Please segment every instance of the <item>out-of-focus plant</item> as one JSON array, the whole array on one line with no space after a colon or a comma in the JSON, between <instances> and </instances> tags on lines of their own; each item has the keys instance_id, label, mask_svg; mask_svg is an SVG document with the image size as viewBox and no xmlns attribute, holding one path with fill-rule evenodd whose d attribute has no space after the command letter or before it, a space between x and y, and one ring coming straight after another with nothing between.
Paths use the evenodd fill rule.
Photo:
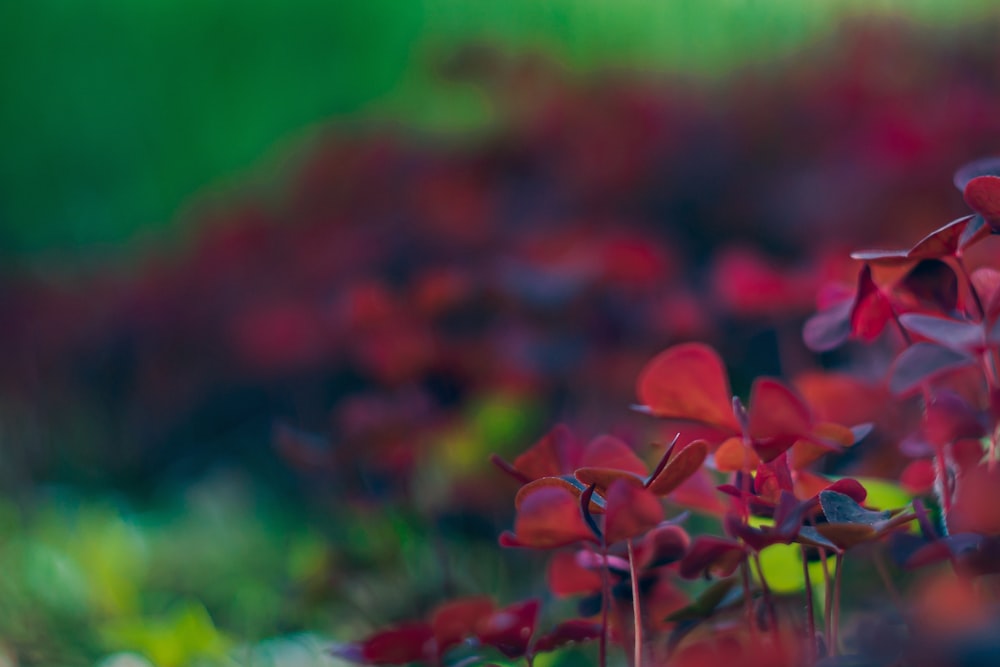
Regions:
<instances>
[{"instance_id":1,"label":"out-of-focus plant","mask_svg":"<svg viewBox=\"0 0 1000 667\"><path fill-rule=\"evenodd\" d=\"M852 339L881 343L892 358L885 382L897 401L917 400L922 416L915 432L899 444L916 461L896 471L905 486L923 497L910 500L886 481L875 483L890 506L873 503L864 484L853 478L830 479L815 471L822 459L863 447L872 424L844 425L815 417L829 411L830 395L815 407L778 379L757 378L746 402L732 393L724 364L712 348L699 343L677 344L650 360L637 378L638 410L662 420L677 434L651 471L637 452L623 440L605 434L584 444L560 426L510 463L497 456L493 461L519 484L514 530L500 536L501 546L555 551L547 576L554 595L587 594L580 621L598 623L598 665L608 665L608 647L614 643L626 646L633 666L716 664L748 665L963 664L968 655L1000 656L989 629L997 622L995 591L986 578L1000 571L1000 514L997 510L1000 373L1000 272L989 264L970 270L964 256L987 239L1000 215L1000 159L977 162L959 171L956 182L974 213L937 229L908 250L856 252L853 257L862 263L854 291L830 301L804 327L806 342L825 351ZM848 555L868 560L895 608L882 613L897 619L891 635L844 637L842 606L859 606L845 591L859 593L844 573ZM459 641L442 642L427 626L425 644L403 656L371 649L387 635L377 634L338 653L362 664L487 664L488 641L473 623L460 632L466 650L457 662L446 649ZM685 514L666 520L663 500L720 517L723 535L700 531L692 537L681 527ZM771 587L776 568L796 565L802 585ZM899 568L918 571L908 590L900 591L886 561L889 555ZM767 569L762 555L793 546L799 558L771 560ZM684 579L708 581L688 598L679 586ZM528 632L522 632L525 648L513 654L533 663ZM783 598L801 591L805 605L790 610ZM951 572L924 570L938 562L949 565ZM903 595L915 596L909 608Z\"/></svg>"}]
</instances>

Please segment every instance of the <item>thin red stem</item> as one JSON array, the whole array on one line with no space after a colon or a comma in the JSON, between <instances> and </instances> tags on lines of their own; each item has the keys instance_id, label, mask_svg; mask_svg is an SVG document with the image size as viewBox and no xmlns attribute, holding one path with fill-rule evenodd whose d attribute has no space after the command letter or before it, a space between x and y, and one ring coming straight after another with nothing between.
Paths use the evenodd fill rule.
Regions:
<instances>
[{"instance_id":1,"label":"thin red stem","mask_svg":"<svg viewBox=\"0 0 1000 667\"><path fill-rule=\"evenodd\" d=\"M753 615L752 606L750 579L748 560L745 558L740 562L741 579L744 595L744 612L752 637L756 640L757 628Z\"/></svg>"},{"instance_id":2,"label":"thin red stem","mask_svg":"<svg viewBox=\"0 0 1000 667\"><path fill-rule=\"evenodd\" d=\"M835 582L834 587L830 655L835 656L839 654L839 632L840 600L842 573L844 557L843 553L837 553L836 558L835 571L834 578Z\"/></svg>"},{"instance_id":3,"label":"thin red stem","mask_svg":"<svg viewBox=\"0 0 1000 667\"><path fill-rule=\"evenodd\" d=\"M817 655L814 599L805 545L800 545L800 552L803 568L803 573L805 588L806 603L807 625L809 635L808 648L808 663L812 663Z\"/></svg>"},{"instance_id":4,"label":"thin red stem","mask_svg":"<svg viewBox=\"0 0 1000 667\"><path fill-rule=\"evenodd\" d=\"M631 581L632 597L634 632L634 667L642 667L642 654L643 638L640 603L638 577L635 567L634 550L632 540L628 539L627 546Z\"/></svg>"},{"instance_id":5,"label":"thin red stem","mask_svg":"<svg viewBox=\"0 0 1000 667\"><path fill-rule=\"evenodd\" d=\"M601 553L602 557L601 577L602 581L601 608L601 632L599 640L599 667L607 667L607 652L608 620L609 608L611 601L610 581L607 563L607 559L608 551L606 542L602 541Z\"/></svg>"},{"instance_id":6,"label":"thin red stem","mask_svg":"<svg viewBox=\"0 0 1000 667\"><path fill-rule=\"evenodd\" d=\"M777 614L772 596L761 565L759 553L754 552L753 558L761 585L763 598L768 615L769 624L774 638L775 646L780 648L781 644L779 631Z\"/></svg>"},{"instance_id":7,"label":"thin red stem","mask_svg":"<svg viewBox=\"0 0 1000 667\"><path fill-rule=\"evenodd\" d=\"M827 655L830 655L831 648L832 622L832 603L833 593L830 576L827 565L826 550L821 547L819 550L822 567L825 590L824 603L824 635L827 646Z\"/></svg>"}]
</instances>

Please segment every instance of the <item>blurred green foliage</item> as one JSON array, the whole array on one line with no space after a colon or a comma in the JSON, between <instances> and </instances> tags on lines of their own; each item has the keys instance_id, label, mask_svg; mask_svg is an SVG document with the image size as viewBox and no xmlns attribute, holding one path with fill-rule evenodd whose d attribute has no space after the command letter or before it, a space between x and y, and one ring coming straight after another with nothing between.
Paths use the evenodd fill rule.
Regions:
<instances>
[{"instance_id":1,"label":"blurred green foliage","mask_svg":"<svg viewBox=\"0 0 1000 667\"><path fill-rule=\"evenodd\" d=\"M990 0L843 0L813 4L792 0L728 0L724 2L636 0L511 0L495 3L460 0L316 0L236 2L229 0L96 0L86 3L63 0L0 3L0 100L0 255L77 250L99 255L128 240L145 240L178 221L181 204L207 187L238 179L246 188L279 166L308 128L334 117L379 117L434 130L473 129L490 121L490 107L472 87L444 87L434 76L434 63L462 44L482 39L514 51L539 50L576 69L624 66L718 73L748 61L789 52L848 11L897 11L938 24L990 8Z\"/></svg>"}]
</instances>

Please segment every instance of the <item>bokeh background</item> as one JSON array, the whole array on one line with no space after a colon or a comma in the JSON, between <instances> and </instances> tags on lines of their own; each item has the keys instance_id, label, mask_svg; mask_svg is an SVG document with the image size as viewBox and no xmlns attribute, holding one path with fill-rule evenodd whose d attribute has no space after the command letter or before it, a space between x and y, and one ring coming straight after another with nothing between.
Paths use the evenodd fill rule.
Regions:
<instances>
[{"instance_id":1,"label":"bokeh background","mask_svg":"<svg viewBox=\"0 0 1000 667\"><path fill-rule=\"evenodd\" d=\"M864 2L581 0L295 2L206 0L0 2L0 392L0 663L15 665L333 665L324 648L389 621L418 616L448 595L487 592L508 600L533 592L540 566L530 555L497 553L495 533L510 520L512 488L486 463L491 451L513 456L560 420L588 435L610 430L637 444L664 437L629 409L635 373L653 353L678 340L704 339L720 347L739 390L758 372L800 376L839 359L809 355L797 340L822 284L852 276L846 250L868 244L905 244L964 211L950 173L963 162L1000 151L1000 14L990 0Z\"/></svg>"}]
</instances>

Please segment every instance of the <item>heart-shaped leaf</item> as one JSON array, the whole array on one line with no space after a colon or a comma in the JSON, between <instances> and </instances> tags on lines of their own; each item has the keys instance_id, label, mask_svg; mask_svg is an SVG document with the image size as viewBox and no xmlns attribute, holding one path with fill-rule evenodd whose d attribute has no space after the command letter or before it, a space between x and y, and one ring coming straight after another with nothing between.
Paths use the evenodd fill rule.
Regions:
<instances>
[{"instance_id":1,"label":"heart-shaped leaf","mask_svg":"<svg viewBox=\"0 0 1000 667\"><path fill-rule=\"evenodd\" d=\"M583 447L566 424L558 424L533 445L514 460L513 467L524 476L531 480L570 473L578 467Z\"/></svg>"},{"instance_id":2,"label":"heart-shaped leaf","mask_svg":"<svg viewBox=\"0 0 1000 667\"><path fill-rule=\"evenodd\" d=\"M983 216L987 223L995 229L1000 219L1000 176L992 175L983 175L971 179L966 185L963 192L963 196L968 206Z\"/></svg>"},{"instance_id":3,"label":"heart-shaped leaf","mask_svg":"<svg viewBox=\"0 0 1000 667\"><path fill-rule=\"evenodd\" d=\"M538 638L532 648L534 654L550 652L571 644L595 640L601 636L601 625L584 619L572 619L561 623L544 635Z\"/></svg>"},{"instance_id":4,"label":"heart-shaped leaf","mask_svg":"<svg viewBox=\"0 0 1000 667\"><path fill-rule=\"evenodd\" d=\"M738 427L731 409L731 391L727 373L721 360L713 349L700 343L685 343L670 348L653 358L641 371L637 386L637 393L640 403L648 408L653 415L660 417L696 421L737 431Z\"/></svg>"},{"instance_id":5,"label":"heart-shaped leaf","mask_svg":"<svg viewBox=\"0 0 1000 667\"><path fill-rule=\"evenodd\" d=\"M915 313L906 313L899 317L900 323L909 331L946 347L960 351L975 353L981 352L986 347L983 327L977 323Z\"/></svg>"},{"instance_id":6,"label":"heart-shaped leaf","mask_svg":"<svg viewBox=\"0 0 1000 667\"><path fill-rule=\"evenodd\" d=\"M501 537L501 545L537 548L553 548L585 541L596 542L594 534L586 522L579 507L578 496L563 488L555 486L536 487L522 499L515 521L514 533L504 533Z\"/></svg>"},{"instance_id":7,"label":"heart-shaped leaf","mask_svg":"<svg viewBox=\"0 0 1000 667\"><path fill-rule=\"evenodd\" d=\"M436 640L438 653L442 654L451 647L457 645L475 633L478 623L493 613L496 608L492 598L482 596L454 600L441 605L433 612L430 623Z\"/></svg>"},{"instance_id":8,"label":"heart-shaped leaf","mask_svg":"<svg viewBox=\"0 0 1000 667\"><path fill-rule=\"evenodd\" d=\"M673 454L655 477L650 478L646 485L649 491L658 496L666 496L676 489L699 470L708 455L709 447L707 442L700 440L689 444Z\"/></svg>"},{"instance_id":9,"label":"heart-shaped leaf","mask_svg":"<svg viewBox=\"0 0 1000 667\"><path fill-rule=\"evenodd\" d=\"M703 535L695 538L688 552L682 560L679 567L680 576L687 579L693 579L706 574L710 574L720 577L727 577L733 573L747 555L743 547L733 540L711 536Z\"/></svg>"},{"instance_id":10,"label":"heart-shaped leaf","mask_svg":"<svg viewBox=\"0 0 1000 667\"><path fill-rule=\"evenodd\" d=\"M870 266L866 264L859 275L857 294L851 313L851 331L852 337L865 341L873 341L881 334L887 323L893 318L893 308L888 298L875 283L872 278Z\"/></svg>"},{"instance_id":11,"label":"heart-shaped leaf","mask_svg":"<svg viewBox=\"0 0 1000 667\"><path fill-rule=\"evenodd\" d=\"M517 658L525 655L536 626L540 603L536 598L510 605L493 613L478 624L477 635L480 642L495 648L509 658Z\"/></svg>"},{"instance_id":12,"label":"heart-shaped leaf","mask_svg":"<svg viewBox=\"0 0 1000 667\"><path fill-rule=\"evenodd\" d=\"M985 435L986 430L977 411L960 396L952 391L942 390L935 393L926 407L923 424L923 433L928 442L934 446L941 447L965 439L977 439Z\"/></svg>"},{"instance_id":13,"label":"heart-shaped leaf","mask_svg":"<svg viewBox=\"0 0 1000 667\"><path fill-rule=\"evenodd\" d=\"M737 436L728 439L719 446L713 456L715 468L721 472L734 472L744 470L752 470L757 468L761 461L754 449L745 445L742 437Z\"/></svg>"},{"instance_id":14,"label":"heart-shaped leaf","mask_svg":"<svg viewBox=\"0 0 1000 667\"><path fill-rule=\"evenodd\" d=\"M768 378L759 378L753 383L750 396L749 421L750 436L755 439L763 439L808 434L812 429L812 418L808 405L789 388L779 381Z\"/></svg>"},{"instance_id":15,"label":"heart-shaped leaf","mask_svg":"<svg viewBox=\"0 0 1000 667\"><path fill-rule=\"evenodd\" d=\"M654 494L638 485L622 480L617 480L608 489L604 528L605 538L609 545L634 538L650 530L663 520L664 514L660 500Z\"/></svg>"},{"instance_id":16,"label":"heart-shaped leaf","mask_svg":"<svg viewBox=\"0 0 1000 667\"><path fill-rule=\"evenodd\" d=\"M960 250L981 238L977 228L973 234L969 234L968 226L974 221L975 216L969 215L952 221L928 234L908 250L864 250L851 253L852 258L863 262L884 266L896 266L919 260L943 258L956 255Z\"/></svg>"},{"instance_id":17,"label":"heart-shaped leaf","mask_svg":"<svg viewBox=\"0 0 1000 667\"><path fill-rule=\"evenodd\" d=\"M890 371L889 388L896 395L906 395L916 391L927 382L944 373L978 363L974 356L933 343L919 342L908 347L897 357Z\"/></svg>"}]
</instances>

